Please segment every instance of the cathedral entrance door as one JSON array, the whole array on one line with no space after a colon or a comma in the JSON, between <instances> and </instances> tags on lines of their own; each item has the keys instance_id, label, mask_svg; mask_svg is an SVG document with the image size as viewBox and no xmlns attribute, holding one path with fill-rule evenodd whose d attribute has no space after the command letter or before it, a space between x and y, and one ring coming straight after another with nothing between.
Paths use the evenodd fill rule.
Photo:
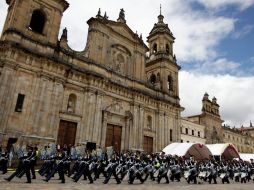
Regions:
<instances>
[{"instance_id":1,"label":"cathedral entrance door","mask_svg":"<svg viewBox=\"0 0 254 190\"><path fill-rule=\"evenodd\" d=\"M76 144L75 143L76 131L77 127L77 123L73 122L66 121L64 120L60 120L60 122L59 126L57 142L61 147L66 144L67 146L71 144L72 145Z\"/></svg>"},{"instance_id":2,"label":"cathedral entrance door","mask_svg":"<svg viewBox=\"0 0 254 190\"><path fill-rule=\"evenodd\" d=\"M108 124L107 127L106 140L105 145L106 147L113 146L115 150L115 151L120 152L121 150L121 140L122 132L122 128L123 127L119 126Z\"/></svg>"},{"instance_id":3,"label":"cathedral entrance door","mask_svg":"<svg viewBox=\"0 0 254 190\"><path fill-rule=\"evenodd\" d=\"M153 138L152 137L144 136L144 142L143 146L144 152L149 153L147 154L153 153Z\"/></svg>"}]
</instances>

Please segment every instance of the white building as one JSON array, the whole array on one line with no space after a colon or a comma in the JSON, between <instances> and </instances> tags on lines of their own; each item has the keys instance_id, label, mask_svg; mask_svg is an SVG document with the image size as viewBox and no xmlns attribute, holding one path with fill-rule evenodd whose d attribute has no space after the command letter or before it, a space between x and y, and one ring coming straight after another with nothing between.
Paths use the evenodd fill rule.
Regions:
<instances>
[{"instance_id":1,"label":"white building","mask_svg":"<svg viewBox=\"0 0 254 190\"><path fill-rule=\"evenodd\" d=\"M204 125L200 125L187 120L186 118L182 118L181 123L181 142L194 143L201 143L205 144L206 143L205 134L205 127Z\"/></svg>"}]
</instances>

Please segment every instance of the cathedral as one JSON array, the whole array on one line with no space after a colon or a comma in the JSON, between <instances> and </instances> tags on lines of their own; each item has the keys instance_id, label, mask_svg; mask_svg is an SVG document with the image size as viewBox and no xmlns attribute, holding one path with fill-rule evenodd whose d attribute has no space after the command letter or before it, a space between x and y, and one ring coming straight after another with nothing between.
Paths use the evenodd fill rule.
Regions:
<instances>
[{"instance_id":1,"label":"cathedral","mask_svg":"<svg viewBox=\"0 0 254 190\"><path fill-rule=\"evenodd\" d=\"M29 0L25 1L13 0L5 0L9 6L7 15L0 41L0 143L9 146L15 143L42 146L51 143L66 145L84 144L89 148L102 147L113 147L117 152L128 149L141 150L149 153L159 151L171 142L181 141L181 112L185 109L180 105L178 75L180 68L175 57L173 47L175 39L171 31L164 20L164 16L160 13L147 38L147 43L126 24L125 11L121 9L117 20L109 20L107 15L102 16L99 10L96 16L89 19L87 23L89 27L86 46L83 51L78 52L68 47L68 32L65 28L58 39L62 15L69 5L66 0Z\"/></svg>"}]
</instances>

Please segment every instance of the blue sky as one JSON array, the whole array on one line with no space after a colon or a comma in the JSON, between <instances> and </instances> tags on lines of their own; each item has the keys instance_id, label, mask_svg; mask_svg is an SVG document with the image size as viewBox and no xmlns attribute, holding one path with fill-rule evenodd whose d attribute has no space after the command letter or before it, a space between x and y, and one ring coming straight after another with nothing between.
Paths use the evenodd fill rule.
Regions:
<instances>
[{"instance_id":1,"label":"blue sky","mask_svg":"<svg viewBox=\"0 0 254 190\"><path fill-rule=\"evenodd\" d=\"M220 51L225 52L226 52L226 56L231 60L233 60L241 64L240 69L244 71L245 71L245 76L248 75L253 75L254 71L253 66L254 68L254 50L253 46L254 38L254 24L253 20L254 16L254 8L253 6L243 11L240 12L234 9L230 8L229 8L222 12L225 14L232 15L232 11L233 12L233 16L238 19L235 25L235 30L233 34L227 37L223 40L222 41L219 47L218 47Z\"/></svg>"},{"instance_id":2,"label":"blue sky","mask_svg":"<svg viewBox=\"0 0 254 190\"><path fill-rule=\"evenodd\" d=\"M185 109L183 116L198 114L201 112L201 101L204 93L207 92L212 99L214 95L218 100L222 117L226 123L232 126L248 125L251 119L254 123L254 99L251 97L254 92L254 50L253 46L254 38L254 0L144 0L140 1L132 0L125 1L121 0L95 0L91 1L85 0L68 0L70 6L68 10L64 13L61 26L61 30L66 26L68 30L68 39L70 47L76 50L81 50L85 48L88 27L86 21L97 14L98 8L101 8L103 15L106 10L110 20L116 20L118 16L120 8L124 8L126 17L127 23L132 30L142 34L144 39L149 33L157 19L160 4L162 4L162 12L165 17L164 20L169 26L176 38L174 49L178 62L182 67L179 78L181 104ZM0 15L6 15L7 7L4 1L0 1ZM6 17L0 16L0 30L1 31L5 18Z\"/></svg>"}]
</instances>

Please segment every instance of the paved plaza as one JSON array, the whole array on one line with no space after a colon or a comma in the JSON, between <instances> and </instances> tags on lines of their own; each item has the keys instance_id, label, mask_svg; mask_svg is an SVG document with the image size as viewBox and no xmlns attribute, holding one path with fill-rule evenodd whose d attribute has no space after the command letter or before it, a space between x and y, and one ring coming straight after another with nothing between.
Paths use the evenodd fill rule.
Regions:
<instances>
[{"instance_id":1,"label":"paved plaza","mask_svg":"<svg viewBox=\"0 0 254 190\"><path fill-rule=\"evenodd\" d=\"M247 184L236 183L226 184L220 184L220 179L218 179L219 184L214 184L200 183L196 185L192 184L188 184L182 177L182 181L180 183L176 182L170 182L170 184L163 184L165 183L158 184L149 180L144 183L145 184L140 184L138 180L132 185L130 185L126 182L121 183L123 184L117 185L114 179L110 180L109 184L105 185L102 183L103 179L96 180L94 184L88 184L88 181L81 180L77 183L73 182L70 178L66 177L66 183L61 185L57 179L58 175L47 183L43 181L41 177L37 173L37 179L32 181L32 184L25 184L26 179L25 176L20 179L15 177L11 182L8 182L3 179L8 176L12 173L8 171L8 174L2 175L0 173L0 190L39 190L43 189L48 190L108 190L106 189L113 190L161 190L203 190L249 190L253 189L254 183L249 181Z\"/></svg>"}]
</instances>

